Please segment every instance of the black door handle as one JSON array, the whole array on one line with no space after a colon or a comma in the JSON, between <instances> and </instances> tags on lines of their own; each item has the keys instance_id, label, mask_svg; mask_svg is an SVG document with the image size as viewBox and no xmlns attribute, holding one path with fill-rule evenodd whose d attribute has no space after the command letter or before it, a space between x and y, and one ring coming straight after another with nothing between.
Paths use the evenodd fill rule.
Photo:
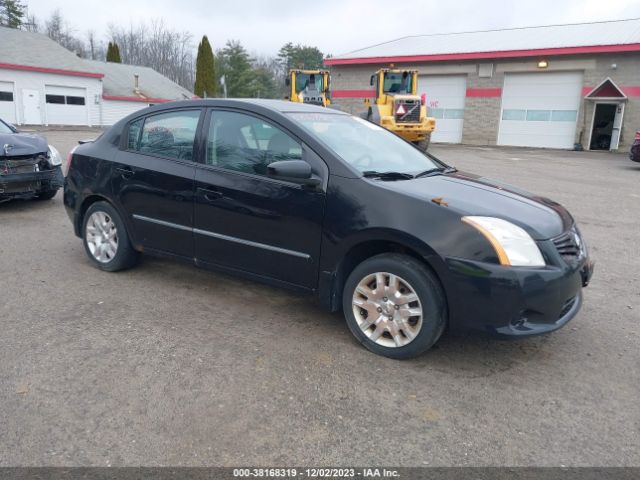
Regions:
<instances>
[{"instance_id":1,"label":"black door handle","mask_svg":"<svg viewBox=\"0 0 640 480\"><path fill-rule=\"evenodd\" d=\"M205 200L209 201L211 202L219 199L223 197L222 193L218 191L201 188L198 188L199 192L201 192Z\"/></svg>"},{"instance_id":2,"label":"black door handle","mask_svg":"<svg viewBox=\"0 0 640 480\"><path fill-rule=\"evenodd\" d=\"M116 167L116 170L120 173L122 177L126 179L131 178L134 174L135 173L131 167Z\"/></svg>"}]
</instances>

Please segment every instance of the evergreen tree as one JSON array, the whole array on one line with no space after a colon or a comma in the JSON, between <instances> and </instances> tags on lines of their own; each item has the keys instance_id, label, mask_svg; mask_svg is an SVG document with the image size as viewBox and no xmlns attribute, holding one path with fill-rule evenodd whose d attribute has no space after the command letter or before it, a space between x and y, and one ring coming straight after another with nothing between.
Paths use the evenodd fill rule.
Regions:
<instances>
[{"instance_id":1,"label":"evergreen tree","mask_svg":"<svg viewBox=\"0 0 640 480\"><path fill-rule=\"evenodd\" d=\"M118 45L114 42L109 42L108 44L106 57L106 61L109 62L117 63L121 63L121 59Z\"/></svg>"},{"instance_id":2,"label":"evergreen tree","mask_svg":"<svg viewBox=\"0 0 640 480\"><path fill-rule=\"evenodd\" d=\"M252 96L251 83L253 79L253 70L249 54L239 41L227 41L225 46L220 52L218 62L219 74L225 76L225 81L227 88L228 97L235 98L246 98Z\"/></svg>"},{"instance_id":3,"label":"evergreen tree","mask_svg":"<svg viewBox=\"0 0 640 480\"><path fill-rule=\"evenodd\" d=\"M316 47L304 46L299 44L294 45L290 42L282 47L278 54L278 60L285 74L292 68L309 69L323 69L324 54Z\"/></svg>"},{"instance_id":4,"label":"evergreen tree","mask_svg":"<svg viewBox=\"0 0 640 480\"><path fill-rule=\"evenodd\" d=\"M0 26L18 29L23 25L25 19L26 7L20 0L0 0Z\"/></svg>"},{"instance_id":5,"label":"evergreen tree","mask_svg":"<svg viewBox=\"0 0 640 480\"><path fill-rule=\"evenodd\" d=\"M215 68L215 62L213 52L210 44L206 35L202 39L198 46L198 50L196 62L196 75L194 87L194 94L202 98L211 97L215 97L217 93L217 82Z\"/></svg>"},{"instance_id":6,"label":"evergreen tree","mask_svg":"<svg viewBox=\"0 0 640 480\"><path fill-rule=\"evenodd\" d=\"M255 66L252 71L252 77L249 83L249 96L253 98L277 98L279 93L272 72L264 66Z\"/></svg>"}]
</instances>

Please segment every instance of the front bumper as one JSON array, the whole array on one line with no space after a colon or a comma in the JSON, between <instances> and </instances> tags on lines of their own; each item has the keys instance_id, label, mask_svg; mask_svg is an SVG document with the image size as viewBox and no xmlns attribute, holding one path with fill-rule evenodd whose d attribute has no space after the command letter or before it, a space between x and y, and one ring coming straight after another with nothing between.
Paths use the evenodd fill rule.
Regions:
<instances>
[{"instance_id":1,"label":"front bumper","mask_svg":"<svg viewBox=\"0 0 640 480\"><path fill-rule=\"evenodd\" d=\"M454 298L449 295L450 317L450 328L455 329L466 329L481 330L502 336L519 337L543 334L559 329L575 317L582 305L582 288L588 285L594 269L594 263L587 256L573 265L549 266L542 268L507 267L453 258L446 259L451 276Z\"/></svg>"},{"instance_id":2,"label":"front bumper","mask_svg":"<svg viewBox=\"0 0 640 480\"><path fill-rule=\"evenodd\" d=\"M393 116L383 116L381 119L381 126L395 133L408 141L422 141L435 130L435 119L428 117L424 118L420 123L407 123L397 122Z\"/></svg>"},{"instance_id":3,"label":"front bumper","mask_svg":"<svg viewBox=\"0 0 640 480\"><path fill-rule=\"evenodd\" d=\"M33 195L45 191L61 188L64 182L64 178L60 166L56 166L48 170L43 170L34 172L0 175L0 197L9 198Z\"/></svg>"}]
</instances>

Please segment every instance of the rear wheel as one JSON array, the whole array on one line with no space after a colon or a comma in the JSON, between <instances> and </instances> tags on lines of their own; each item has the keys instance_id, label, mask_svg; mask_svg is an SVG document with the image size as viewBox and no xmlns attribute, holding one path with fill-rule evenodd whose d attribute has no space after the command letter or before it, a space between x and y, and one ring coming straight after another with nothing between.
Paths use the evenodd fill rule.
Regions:
<instances>
[{"instance_id":1,"label":"rear wheel","mask_svg":"<svg viewBox=\"0 0 640 480\"><path fill-rule=\"evenodd\" d=\"M132 246L124 224L120 216L113 206L106 202L101 201L91 205L85 215L83 225L83 240L86 252L94 265L103 270L112 272L129 268L137 262L139 254Z\"/></svg>"},{"instance_id":2,"label":"rear wheel","mask_svg":"<svg viewBox=\"0 0 640 480\"><path fill-rule=\"evenodd\" d=\"M405 359L417 356L429 349L440 337L446 324L446 307L443 292L437 279L427 267L412 257L399 254L381 254L366 260L357 266L346 281L343 293L343 310L349 328L354 335L366 348L375 353L392 358Z\"/></svg>"}]
</instances>

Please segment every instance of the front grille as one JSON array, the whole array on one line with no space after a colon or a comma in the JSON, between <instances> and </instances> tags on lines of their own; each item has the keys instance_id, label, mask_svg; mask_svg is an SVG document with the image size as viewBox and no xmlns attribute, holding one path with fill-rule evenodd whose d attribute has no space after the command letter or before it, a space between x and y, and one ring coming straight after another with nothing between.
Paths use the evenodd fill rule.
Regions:
<instances>
[{"instance_id":1,"label":"front grille","mask_svg":"<svg viewBox=\"0 0 640 480\"><path fill-rule=\"evenodd\" d=\"M4 175L8 175L28 173L32 173L39 170L39 165L42 161L46 161L44 157L38 156L36 157L22 157L0 160L0 176Z\"/></svg>"},{"instance_id":2,"label":"front grille","mask_svg":"<svg viewBox=\"0 0 640 480\"><path fill-rule=\"evenodd\" d=\"M576 227L574 227L561 235L553 239L553 242L558 252L564 260L570 263L575 261L582 257L584 250L584 244Z\"/></svg>"},{"instance_id":3,"label":"front grille","mask_svg":"<svg viewBox=\"0 0 640 480\"><path fill-rule=\"evenodd\" d=\"M561 311L558 318L560 319L564 317L571 309L574 305L576 301L576 297L573 297L565 302Z\"/></svg>"},{"instance_id":4,"label":"front grille","mask_svg":"<svg viewBox=\"0 0 640 480\"><path fill-rule=\"evenodd\" d=\"M420 110L421 104L420 100L415 100L401 100L394 102L394 109L396 122L401 123L420 123ZM397 112L401 105L403 110L404 108L404 113L398 114Z\"/></svg>"}]
</instances>

